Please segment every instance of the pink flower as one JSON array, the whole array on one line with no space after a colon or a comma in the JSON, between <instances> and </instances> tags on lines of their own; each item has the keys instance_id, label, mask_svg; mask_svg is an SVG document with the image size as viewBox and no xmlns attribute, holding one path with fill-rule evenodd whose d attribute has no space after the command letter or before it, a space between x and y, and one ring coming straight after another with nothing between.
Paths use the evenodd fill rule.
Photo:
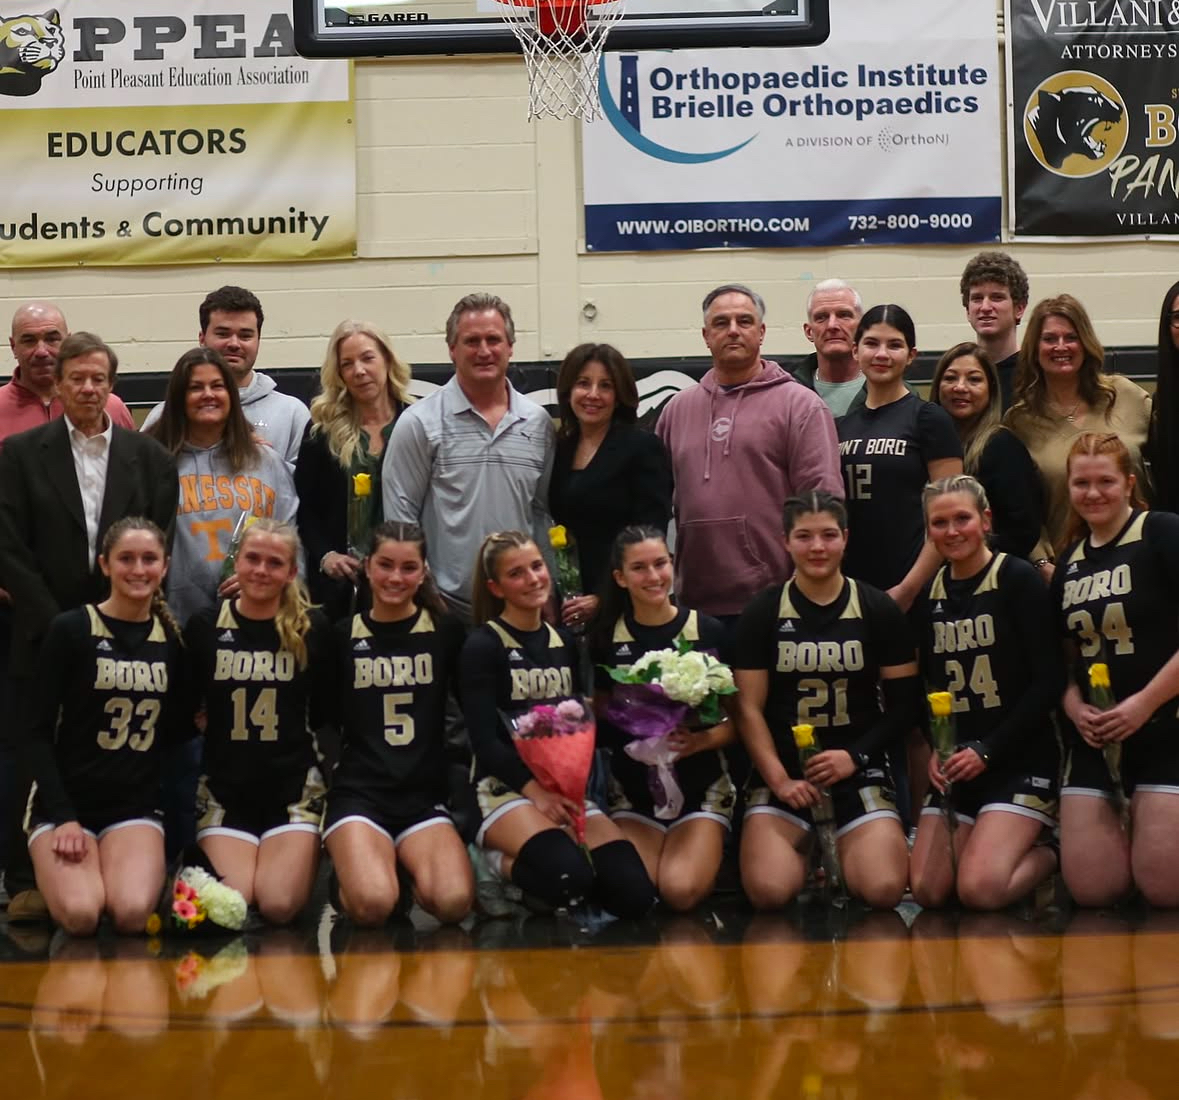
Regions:
<instances>
[{"instance_id":1,"label":"pink flower","mask_svg":"<svg viewBox=\"0 0 1179 1100\"><path fill-rule=\"evenodd\" d=\"M191 901L196 899L196 891L186 883L178 878L174 886L174 898L178 900L189 900Z\"/></svg>"},{"instance_id":2,"label":"pink flower","mask_svg":"<svg viewBox=\"0 0 1179 1100\"><path fill-rule=\"evenodd\" d=\"M186 922L192 922L196 920L198 916L198 911L191 901L184 899L179 899L174 901L172 908L177 917Z\"/></svg>"},{"instance_id":3,"label":"pink flower","mask_svg":"<svg viewBox=\"0 0 1179 1100\"><path fill-rule=\"evenodd\" d=\"M580 721L584 715L584 711L582 705L579 701L571 699L566 699L557 705L556 710L557 715L562 719Z\"/></svg>"},{"instance_id":4,"label":"pink flower","mask_svg":"<svg viewBox=\"0 0 1179 1100\"><path fill-rule=\"evenodd\" d=\"M533 732L535 724L535 719L532 713L530 712L519 717L516 721L516 728L519 733L527 735Z\"/></svg>"}]
</instances>

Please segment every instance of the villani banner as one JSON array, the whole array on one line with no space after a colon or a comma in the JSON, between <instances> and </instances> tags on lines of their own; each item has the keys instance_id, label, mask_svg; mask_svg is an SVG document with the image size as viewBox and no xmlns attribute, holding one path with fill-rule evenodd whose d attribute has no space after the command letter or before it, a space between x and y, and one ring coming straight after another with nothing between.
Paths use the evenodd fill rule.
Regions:
<instances>
[{"instance_id":1,"label":"villani banner","mask_svg":"<svg viewBox=\"0 0 1179 1100\"><path fill-rule=\"evenodd\" d=\"M1142 237L1179 234L1179 183L1177 111L1179 95L1179 0L1007 0L1011 228L1014 236L1067 238L1117 236Z\"/></svg>"}]
</instances>

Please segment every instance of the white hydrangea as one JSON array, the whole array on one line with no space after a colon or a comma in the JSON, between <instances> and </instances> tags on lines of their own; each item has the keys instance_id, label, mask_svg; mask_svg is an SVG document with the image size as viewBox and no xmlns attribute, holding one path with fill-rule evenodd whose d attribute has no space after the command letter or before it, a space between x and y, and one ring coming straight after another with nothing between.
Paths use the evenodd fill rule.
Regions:
<instances>
[{"instance_id":1,"label":"white hydrangea","mask_svg":"<svg viewBox=\"0 0 1179 1100\"><path fill-rule=\"evenodd\" d=\"M246 924L247 906L244 898L239 891L226 885L200 867L192 866L184 869L178 877L196 892L209 920L221 927L230 930L239 930Z\"/></svg>"},{"instance_id":2,"label":"white hydrangea","mask_svg":"<svg viewBox=\"0 0 1179 1100\"><path fill-rule=\"evenodd\" d=\"M728 668L709 655L695 650L680 653L670 649L647 652L630 667L631 674L640 674L657 664L661 674L656 681L670 699L696 707L714 692L731 691L733 686L732 674Z\"/></svg>"}]
</instances>

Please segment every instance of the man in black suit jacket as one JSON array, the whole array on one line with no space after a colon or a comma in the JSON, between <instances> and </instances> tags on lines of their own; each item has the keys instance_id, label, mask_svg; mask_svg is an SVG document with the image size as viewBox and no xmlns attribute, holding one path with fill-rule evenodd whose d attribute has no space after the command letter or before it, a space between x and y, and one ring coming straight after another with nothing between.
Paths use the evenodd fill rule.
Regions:
<instances>
[{"instance_id":1,"label":"man in black suit jacket","mask_svg":"<svg viewBox=\"0 0 1179 1100\"><path fill-rule=\"evenodd\" d=\"M10 736L23 734L24 699L31 693L40 647L52 619L61 611L103 599L109 587L96 562L105 532L117 519L142 514L168 532L175 521L179 482L173 457L153 439L112 424L104 409L117 372L118 357L99 337L81 331L65 338L57 355L56 378L65 415L47 424L7 438L0 456L0 577L11 596L13 608L13 641L10 667L15 705L6 726ZM15 806L4 825L11 843L5 884L10 895L10 919L37 917L38 907L19 818L28 795L29 777L18 768Z\"/></svg>"}]
</instances>

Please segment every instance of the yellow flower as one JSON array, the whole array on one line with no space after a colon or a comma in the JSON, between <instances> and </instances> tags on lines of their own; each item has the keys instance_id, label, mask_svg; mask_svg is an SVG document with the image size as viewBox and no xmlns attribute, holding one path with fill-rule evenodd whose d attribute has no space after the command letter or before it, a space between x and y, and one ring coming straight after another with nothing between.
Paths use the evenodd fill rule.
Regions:
<instances>
[{"instance_id":1,"label":"yellow flower","mask_svg":"<svg viewBox=\"0 0 1179 1100\"><path fill-rule=\"evenodd\" d=\"M1095 663L1089 667L1089 683L1092 688L1111 688L1108 666L1104 663Z\"/></svg>"},{"instance_id":2,"label":"yellow flower","mask_svg":"<svg viewBox=\"0 0 1179 1100\"><path fill-rule=\"evenodd\" d=\"M792 727L793 736L795 744L798 749L802 749L812 747L815 743L813 725L807 724L800 724Z\"/></svg>"},{"instance_id":3,"label":"yellow flower","mask_svg":"<svg viewBox=\"0 0 1179 1100\"><path fill-rule=\"evenodd\" d=\"M146 921L145 928L146 933L150 936L154 936L158 934L161 928L161 921L158 913L153 912L148 917Z\"/></svg>"},{"instance_id":4,"label":"yellow flower","mask_svg":"<svg viewBox=\"0 0 1179 1100\"><path fill-rule=\"evenodd\" d=\"M930 706L931 714L935 717L949 717L951 713L953 701L952 696L950 692L934 692L928 694L928 701Z\"/></svg>"},{"instance_id":5,"label":"yellow flower","mask_svg":"<svg viewBox=\"0 0 1179 1100\"><path fill-rule=\"evenodd\" d=\"M565 549L568 544L568 538L566 528L562 525L557 525L549 528L549 538L551 547L555 550Z\"/></svg>"},{"instance_id":6,"label":"yellow flower","mask_svg":"<svg viewBox=\"0 0 1179 1100\"><path fill-rule=\"evenodd\" d=\"M371 475L364 473L359 473L353 476L353 492L356 497L361 498L370 497L372 490L371 480Z\"/></svg>"}]
</instances>

